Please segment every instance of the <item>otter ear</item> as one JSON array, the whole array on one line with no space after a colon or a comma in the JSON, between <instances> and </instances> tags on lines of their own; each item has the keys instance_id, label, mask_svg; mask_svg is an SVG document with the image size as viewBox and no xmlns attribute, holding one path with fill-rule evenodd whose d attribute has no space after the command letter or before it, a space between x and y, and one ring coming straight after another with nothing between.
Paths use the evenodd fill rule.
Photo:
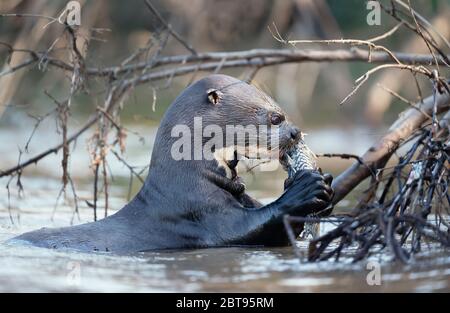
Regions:
<instances>
[{"instance_id":1,"label":"otter ear","mask_svg":"<svg viewBox=\"0 0 450 313\"><path fill-rule=\"evenodd\" d=\"M218 90L214 89L209 89L207 92L208 100L210 103L215 105L219 104L220 99L221 99L223 94Z\"/></svg>"}]
</instances>

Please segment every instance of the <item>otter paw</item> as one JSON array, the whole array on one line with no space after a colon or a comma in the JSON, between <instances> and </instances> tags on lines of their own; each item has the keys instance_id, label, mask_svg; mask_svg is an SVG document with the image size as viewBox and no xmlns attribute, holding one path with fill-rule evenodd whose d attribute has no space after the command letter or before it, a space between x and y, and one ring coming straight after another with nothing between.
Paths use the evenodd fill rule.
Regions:
<instances>
[{"instance_id":1,"label":"otter paw","mask_svg":"<svg viewBox=\"0 0 450 313\"><path fill-rule=\"evenodd\" d=\"M319 213L329 206L333 197L333 191L331 187L332 176L328 174L323 175L317 171L309 170L301 170L294 175L285 185L286 189L280 200L283 201L285 213L300 216L305 216L312 213Z\"/></svg>"}]
</instances>

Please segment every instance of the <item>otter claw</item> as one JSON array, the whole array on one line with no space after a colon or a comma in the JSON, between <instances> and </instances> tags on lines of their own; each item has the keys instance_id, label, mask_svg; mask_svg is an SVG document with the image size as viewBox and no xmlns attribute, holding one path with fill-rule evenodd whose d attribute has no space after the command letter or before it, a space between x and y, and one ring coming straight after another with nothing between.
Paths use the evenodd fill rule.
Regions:
<instances>
[{"instance_id":1,"label":"otter claw","mask_svg":"<svg viewBox=\"0 0 450 313\"><path fill-rule=\"evenodd\" d=\"M285 180L285 192L284 197L289 204L288 207L289 214L304 216L311 213L323 211L330 205L333 195L333 191L330 185L332 180L332 176L328 174L322 175L319 172L311 170L302 170L297 172L294 176Z\"/></svg>"}]
</instances>

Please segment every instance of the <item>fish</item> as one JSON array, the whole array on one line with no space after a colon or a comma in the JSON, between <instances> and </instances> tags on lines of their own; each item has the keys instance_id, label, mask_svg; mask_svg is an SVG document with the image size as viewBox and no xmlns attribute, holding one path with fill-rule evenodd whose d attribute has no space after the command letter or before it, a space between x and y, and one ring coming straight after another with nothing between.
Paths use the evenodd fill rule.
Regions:
<instances>
[{"instance_id":1,"label":"fish","mask_svg":"<svg viewBox=\"0 0 450 313\"><path fill-rule=\"evenodd\" d=\"M288 177L290 178L294 176L297 171L304 170L319 170L316 162L317 158L313 151L307 146L303 138L301 138L298 143L290 148L285 154L287 165Z\"/></svg>"},{"instance_id":2,"label":"fish","mask_svg":"<svg viewBox=\"0 0 450 313\"><path fill-rule=\"evenodd\" d=\"M300 139L297 143L286 150L282 158L282 162L283 168L288 172L288 178L292 178L298 171L303 170L314 170L321 171L317 165L317 157L313 151L308 147L304 139L304 134L301 132ZM319 235L320 231L320 223L313 223L305 222L303 231L300 238L305 239L309 236L315 238ZM316 217L315 213L307 216L310 217Z\"/></svg>"}]
</instances>

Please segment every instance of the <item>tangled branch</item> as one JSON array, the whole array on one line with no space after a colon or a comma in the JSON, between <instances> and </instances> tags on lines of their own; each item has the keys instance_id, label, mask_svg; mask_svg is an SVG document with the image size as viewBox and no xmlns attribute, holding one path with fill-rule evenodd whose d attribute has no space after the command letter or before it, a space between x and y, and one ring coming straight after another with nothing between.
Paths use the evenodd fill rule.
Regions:
<instances>
[{"instance_id":1,"label":"tangled branch","mask_svg":"<svg viewBox=\"0 0 450 313\"><path fill-rule=\"evenodd\" d=\"M367 178L371 177L370 186L363 195L351 215L319 218L286 217L285 225L294 248L296 239L290 224L294 222L330 222L336 226L333 230L311 241L307 258L312 261L339 257L349 248L355 247L354 260L365 258L376 250L389 248L396 258L406 262L411 254L418 252L427 239L448 247L450 242L448 217L450 204L449 189L449 129L448 114L450 106L450 90L441 68L449 68L450 58L437 43L437 37L450 48L448 41L422 16L408 4L400 0L392 0L390 8L382 4L383 10L399 23L383 34L367 39L295 40L286 40L274 26L273 36L279 43L291 45L294 49L258 49L228 52L202 52L195 49L169 24L149 1L145 0L145 5L165 31L151 34L146 45L136 50L117 65L105 67L88 66L85 50L77 45L78 29L53 17L29 14L0 14L0 17L41 18L62 27L68 53L66 59L53 52L54 48L63 36L57 38L46 50L19 49L0 41L0 46L7 50L7 61L15 54L26 55L21 63L6 67L0 74L0 79L35 66L41 71L62 70L69 78L70 87L65 98L59 101L47 94L54 102L62 142L26 160L22 160L22 151L17 165L0 171L0 178L10 176L7 189L14 177L18 187L22 190L21 176L26 168L52 154L62 150L62 187L60 195L64 194L67 184L72 189L74 200L78 199L70 173L70 145L91 128L96 127L88 142L93 178L93 202L87 202L97 219L101 192L104 197L104 215L108 215L109 181L107 156L109 152L130 171L130 191L133 177L142 182L142 171L127 163L123 156L128 130L121 125L120 114L125 99L136 86L165 79L170 86L174 78L202 71L217 73L229 68L249 69L248 80L252 80L260 68L289 63L320 62L363 62L376 65L356 79L354 88L340 103L346 103L373 74L386 69L411 72L418 87L417 76L424 76L430 83L432 96L422 99L422 91L418 88L421 101L415 103L408 101L386 87L386 90L410 106L391 127L382 139L361 156L346 154L324 154L323 157L338 157L356 159L355 163L333 181L335 191L334 204L339 202ZM104 91L102 102L80 128L69 136L68 122L74 96L87 91L90 80L100 82ZM422 38L430 54L416 54L393 51L379 42L403 29L407 29ZM190 54L164 55L165 47L170 36L187 50ZM317 44L350 46L346 49L298 49L299 45ZM393 166L387 166L388 162L401 146L408 150ZM25 152L40 122L46 116L36 119L36 124L25 148ZM156 103L156 88L151 86L153 92L153 110ZM429 220L432 215L437 219L434 223Z\"/></svg>"}]
</instances>

